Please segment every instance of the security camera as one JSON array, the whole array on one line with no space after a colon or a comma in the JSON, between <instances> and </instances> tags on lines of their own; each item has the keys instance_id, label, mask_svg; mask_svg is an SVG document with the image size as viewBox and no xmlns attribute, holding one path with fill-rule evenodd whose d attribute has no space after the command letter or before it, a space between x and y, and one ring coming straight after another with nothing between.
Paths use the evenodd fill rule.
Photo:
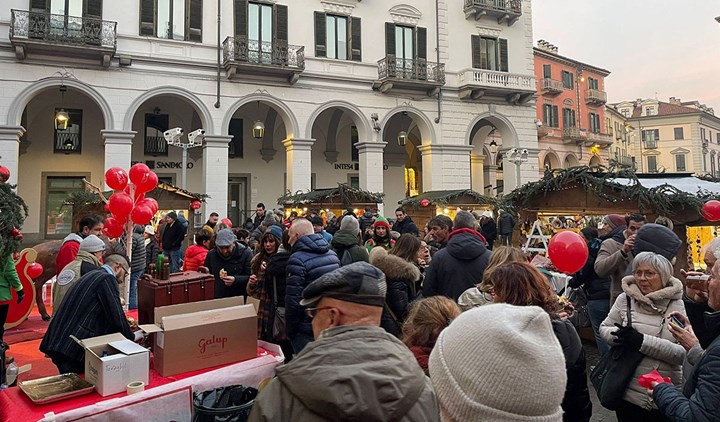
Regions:
<instances>
[{"instance_id":1,"label":"security camera","mask_svg":"<svg viewBox=\"0 0 720 422\"><path fill-rule=\"evenodd\" d=\"M528 155L528 151L527 149L523 149L521 153L522 155L526 156Z\"/></svg>"},{"instance_id":2,"label":"security camera","mask_svg":"<svg viewBox=\"0 0 720 422\"><path fill-rule=\"evenodd\" d=\"M164 137L166 141L170 144L174 144L179 142L181 137L183 133L183 129L178 127L167 130L167 131L164 132Z\"/></svg>"},{"instance_id":3,"label":"security camera","mask_svg":"<svg viewBox=\"0 0 720 422\"><path fill-rule=\"evenodd\" d=\"M191 145L200 144L203 142L204 138L205 131L202 129L198 129L194 131L189 133L188 136L189 144Z\"/></svg>"}]
</instances>

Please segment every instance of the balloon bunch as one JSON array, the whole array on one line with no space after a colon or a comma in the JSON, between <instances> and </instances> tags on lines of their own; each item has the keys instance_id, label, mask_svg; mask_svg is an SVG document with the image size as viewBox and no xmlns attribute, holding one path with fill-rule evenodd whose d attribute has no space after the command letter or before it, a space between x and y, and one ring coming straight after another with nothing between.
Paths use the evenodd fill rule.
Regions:
<instances>
[{"instance_id":1,"label":"balloon bunch","mask_svg":"<svg viewBox=\"0 0 720 422\"><path fill-rule=\"evenodd\" d=\"M145 198L145 193L154 190L158 183L158 177L147 165L139 163L132 166L128 174L122 168L114 167L107 170L105 174L105 181L108 187L116 191L110 197L107 208L113 215L106 219L103 230L104 234L110 238L117 238L126 232L131 233L132 224L147 225L158 210L158 202L152 198Z\"/></svg>"}]
</instances>

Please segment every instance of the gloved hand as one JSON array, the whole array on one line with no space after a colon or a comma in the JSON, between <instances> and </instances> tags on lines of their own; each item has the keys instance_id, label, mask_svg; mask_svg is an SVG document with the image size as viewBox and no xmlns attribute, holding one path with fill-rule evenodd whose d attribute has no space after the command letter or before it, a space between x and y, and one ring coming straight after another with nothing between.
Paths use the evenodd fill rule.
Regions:
<instances>
[{"instance_id":1,"label":"gloved hand","mask_svg":"<svg viewBox=\"0 0 720 422\"><path fill-rule=\"evenodd\" d=\"M17 304L19 304L24 300L25 294L24 290L21 290L17 292Z\"/></svg>"},{"instance_id":2,"label":"gloved hand","mask_svg":"<svg viewBox=\"0 0 720 422\"><path fill-rule=\"evenodd\" d=\"M635 328L624 326L616 323L615 325L619 329L616 331L610 333L616 337L616 343L620 344L635 350L639 350L641 348L644 338L643 334L639 333Z\"/></svg>"}]
</instances>

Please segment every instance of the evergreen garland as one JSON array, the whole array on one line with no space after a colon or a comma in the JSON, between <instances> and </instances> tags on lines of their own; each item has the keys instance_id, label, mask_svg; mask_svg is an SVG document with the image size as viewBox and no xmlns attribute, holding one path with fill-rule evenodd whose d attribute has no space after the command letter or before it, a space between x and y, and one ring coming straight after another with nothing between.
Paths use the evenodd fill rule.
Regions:
<instances>
[{"instance_id":1,"label":"evergreen garland","mask_svg":"<svg viewBox=\"0 0 720 422\"><path fill-rule=\"evenodd\" d=\"M11 232L13 228L20 230L28 214L28 207L24 200L13 190L17 186L6 183L0 183L0 257L5 257L16 252L20 249L21 240L21 236L13 236Z\"/></svg>"},{"instance_id":2,"label":"evergreen garland","mask_svg":"<svg viewBox=\"0 0 720 422\"><path fill-rule=\"evenodd\" d=\"M456 199L464 196L471 197L472 204L479 205L495 206L497 202L496 198L483 195L470 189L462 189L458 190L450 190L430 191L414 196L403 199L398 204L410 207L414 209L418 209L422 206L421 203L424 199L430 200L431 205L440 206L452 205Z\"/></svg>"},{"instance_id":3,"label":"evergreen garland","mask_svg":"<svg viewBox=\"0 0 720 422\"><path fill-rule=\"evenodd\" d=\"M359 203L364 204L376 203L383 203L384 193L377 193L351 187L350 185L343 183L338 183L337 188L317 189L304 193L300 191L293 194L289 191L278 199L278 205L295 206L313 203L337 203L346 206Z\"/></svg>"}]
</instances>

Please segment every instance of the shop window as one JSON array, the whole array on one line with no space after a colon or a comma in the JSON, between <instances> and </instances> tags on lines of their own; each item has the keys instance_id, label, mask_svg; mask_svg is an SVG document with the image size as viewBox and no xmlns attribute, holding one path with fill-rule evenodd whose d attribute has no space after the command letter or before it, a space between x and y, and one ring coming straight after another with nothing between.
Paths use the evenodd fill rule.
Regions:
<instances>
[{"instance_id":1,"label":"shop window","mask_svg":"<svg viewBox=\"0 0 720 422\"><path fill-rule=\"evenodd\" d=\"M69 123L65 129L56 128L54 131L54 152L67 154L76 153L81 153L82 141L82 110L74 109L66 109L69 119ZM55 109L55 115L61 110L59 109Z\"/></svg>"},{"instance_id":2,"label":"shop window","mask_svg":"<svg viewBox=\"0 0 720 422\"><path fill-rule=\"evenodd\" d=\"M46 221L45 236L52 238L56 237L60 238L72 232L73 228L73 214L72 207L65 205L65 202L72 193L76 192L85 191L85 186L82 177L62 176L64 177L47 177L46 186L45 211L46 209Z\"/></svg>"}]
</instances>

